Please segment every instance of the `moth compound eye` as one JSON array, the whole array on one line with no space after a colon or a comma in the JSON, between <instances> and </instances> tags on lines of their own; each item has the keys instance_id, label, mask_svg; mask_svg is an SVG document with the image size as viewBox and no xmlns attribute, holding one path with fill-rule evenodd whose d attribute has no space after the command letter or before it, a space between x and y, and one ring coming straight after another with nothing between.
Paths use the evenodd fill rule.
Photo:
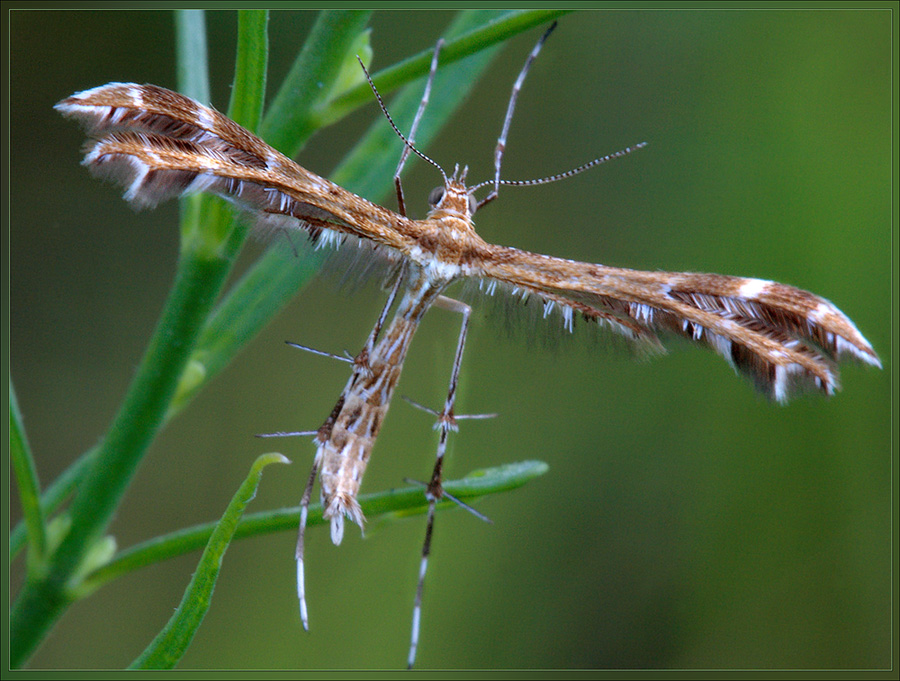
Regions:
<instances>
[{"instance_id":1,"label":"moth compound eye","mask_svg":"<svg viewBox=\"0 0 900 681\"><path fill-rule=\"evenodd\" d=\"M472 215L475 213L478 205L478 202L473 194L468 194L468 202L469 214Z\"/></svg>"},{"instance_id":2,"label":"moth compound eye","mask_svg":"<svg viewBox=\"0 0 900 681\"><path fill-rule=\"evenodd\" d=\"M445 195L445 188L441 186L439 187L435 187L430 193L428 198L428 202L432 207L436 207L441 201Z\"/></svg>"}]
</instances>

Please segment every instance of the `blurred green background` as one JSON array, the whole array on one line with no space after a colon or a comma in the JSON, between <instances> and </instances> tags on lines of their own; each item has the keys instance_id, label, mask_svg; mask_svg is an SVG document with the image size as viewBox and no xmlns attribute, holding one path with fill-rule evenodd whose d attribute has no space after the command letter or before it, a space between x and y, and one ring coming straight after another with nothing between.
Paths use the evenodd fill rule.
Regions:
<instances>
[{"instance_id":1,"label":"blurred green background","mask_svg":"<svg viewBox=\"0 0 900 681\"><path fill-rule=\"evenodd\" d=\"M592 11L566 16L534 66L518 104L503 168L506 178L540 178L641 141L650 145L633 156L561 183L529 189L509 188L476 221L487 240L570 258L645 269L710 271L775 279L825 295L850 315L881 355L885 371L845 366L844 391L829 401L812 395L782 408L760 399L720 358L685 345L649 362L635 361L584 331L544 347L561 325L478 312L471 328L458 412L500 412L491 422L465 422L450 446L449 479L480 467L536 457L549 463L551 472L526 488L479 504L493 526L456 511L438 517L424 607L419 667L884 668L890 666L890 528L891 14L886 11ZM172 14L165 12L15 12L11 13L11 371L42 481L51 480L103 434L127 386L168 291L177 256L177 204L138 214L79 166L82 133L50 108L70 93L118 79L175 87ZM347 379L346 366L285 347L285 339L336 352L358 349L384 300L375 282L350 295L322 277L309 286L167 430L151 449L111 529L122 547L220 514L257 454L274 448L253 433L318 427ZM322 528L307 539L311 632L300 629L294 589L293 533L237 542L227 554L212 607L181 668L400 667L405 659L424 521L415 518L349 534L337 549ZM124 667L145 647L176 606L198 558L193 554L121 579L70 609L33 660L33 668ZM475 181L491 176L493 149L513 81L540 30L512 39L429 153L446 168L466 162ZM435 440L430 418L397 399L374 454L363 491L380 491L431 471ZM431 312L413 346L398 393L437 407L443 399L458 326L456 316ZM371 19L375 69L432 46L453 16L447 12L376 12ZM314 451L308 441L275 443L296 465L267 470L251 511L297 504ZM326 176L378 115L373 104L315 137L298 160ZM227 107L237 19L231 11L208 14L214 106ZM270 94L281 80L315 16L306 12L274 12L271 18ZM421 216L437 173L419 163L405 185L412 213ZM238 264L241 271L262 251L254 242ZM21 581L21 560L13 566L13 594Z\"/></svg>"}]
</instances>

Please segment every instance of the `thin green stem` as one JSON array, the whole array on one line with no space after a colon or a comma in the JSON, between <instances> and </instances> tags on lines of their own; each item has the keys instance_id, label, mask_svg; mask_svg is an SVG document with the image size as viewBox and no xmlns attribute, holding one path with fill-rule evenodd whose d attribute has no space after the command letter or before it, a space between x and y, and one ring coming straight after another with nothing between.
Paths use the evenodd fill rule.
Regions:
<instances>
[{"instance_id":1,"label":"thin green stem","mask_svg":"<svg viewBox=\"0 0 900 681\"><path fill-rule=\"evenodd\" d=\"M210 96L205 16L203 10L174 10L177 81L179 91L201 102L209 102ZM204 210L208 204L202 196L194 195L180 200L180 227L184 245L184 235L197 233L204 219Z\"/></svg>"},{"instance_id":2,"label":"thin green stem","mask_svg":"<svg viewBox=\"0 0 900 681\"><path fill-rule=\"evenodd\" d=\"M322 105L322 101L331 91L331 85L338 76L347 52L367 23L370 13L366 11L325 11L319 15L301 51L275 97L260 128L260 135L271 145L289 156L295 156L316 128L311 125L311 112Z\"/></svg>"},{"instance_id":3,"label":"thin green stem","mask_svg":"<svg viewBox=\"0 0 900 681\"><path fill-rule=\"evenodd\" d=\"M208 102L210 98L210 89L208 73L208 54L206 37L205 16L203 10L176 10L174 14L175 19L177 80L179 91L201 102Z\"/></svg>"},{"instance_id":4,"label":"thin green stem","mask_svg":"<svg viewBox=\"0 0 900 681\"><path fill-rule=\"evenodd\" d=\"M222 245L229 237L230 214L220 202L201 211L185 210L188 226L182 225L182 249L176 278L159 323L121 408L78 488L67 516L71 522L68 533L48 561L46 574L39 579L28 579L11 612L11 666L22 665L53 623L73 599L78 585L71 582L93 545L100 540L143 456L165 419L200 332L206 322L235 258L221 258ZM192 56L194 68L204 70L206 62L192 50L185 49L178 52ZM236 75L236 83L250 83L263 74L251 72ZM242 61L247 70L266 66L263 59ZM257 104L247 106L247 111L261 110L261 90L256 88ZM188 14L186 18L196 20L198 15ZM235 97L251 97L240 91Z\"/></svg>"},{"instance_id":5,"label":"thin green stem","mask_svg":"<svg viewBox=\"0 0 900 681\"><path fill-rule=\"evenodd\" d=\"M41 495L40 500L42 514L46 517L50 516L58 510L69 495L75 490L76 486L92 465L98 449L93 448L83 454L47 487ZM9 544L10 554L9 558L11 563L25 545L27 537L27 530L25 521L20 521L10 534Z\"/></svg>"},{"instance_id":6,"label":"thin green stem","mask_svg":"<svg viewBox=\"0 0 900 681\"><path fill-rule=\"evenodd\" d=\"M268 10L243 10L238 13L238 36L235 75L228 112L229 117L251 131L256 131L261 120L266 89L268 54Z\"/></svg>"},{"instance_id":7,"label":"thin green stem","mask_svg":"<svg viewBox=\"0 0 900 681\"><path fill-rule=\"evenodd\" d=\"M93 590L124 574L201 548L207 543L216 523L204 523L146 541L121 552L111 561L91 574L85 582L85 588ZM468 502L493 494L512 490L524 485L547 471L548 465L539 461L525 461L498 467L474 471L462 479L444 482L444 489L457 498ZM379 518L391 518L424 514L428 508L428 502L420 487L414 486L364 495L359 498L360 506L370 523ZM251 537L285 531L296 532L300 511L299 506L244 515L235 532L235 539ZM321 503L309 506L308 526L324 524ZM455 503L445 499L438 505L439 509L455 508Z\"/></svg>"}]
</instances>

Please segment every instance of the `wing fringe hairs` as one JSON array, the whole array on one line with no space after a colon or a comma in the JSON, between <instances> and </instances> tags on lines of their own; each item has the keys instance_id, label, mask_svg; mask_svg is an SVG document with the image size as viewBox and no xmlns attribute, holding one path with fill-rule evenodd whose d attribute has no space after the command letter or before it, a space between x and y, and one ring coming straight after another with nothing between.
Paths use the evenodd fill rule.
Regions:
<instances>
[{"instance_id":1,"label":"wing fringe hairs","mask_svg":"<svg viewBox=\"0 0 900 681\"><path fill-rule=\"evenodd\" d=\"M223 197L254 214L265 231L304 230L318 246L365 242L377 247L381 256L395 262L403 256L425 266L444 266L447 261L459 271L458 277L479 279L490 294L497 283L523 299L534 294L544 303L544 314L558 307L567 329L573 327L573 314L604 325L649 348L663 349L657 332L675 334L713 349L769 398L783 403L798 392L811 389L831 394L839 387L838 361L848 356L880 368L877 355L849 318L829 301L805 291L776 282L712 274L645 272L566 260L487 243L475 234L443 235L435 232L432 220L411 220L363 199L305 169L217 111L180 94L152 85L113 83L69 96L54 107L64 115L78 119L92 137L83 162L92 172L127 187L124 198L141 209L187 193L206 191Z\"/></svg>"}]
</instances>

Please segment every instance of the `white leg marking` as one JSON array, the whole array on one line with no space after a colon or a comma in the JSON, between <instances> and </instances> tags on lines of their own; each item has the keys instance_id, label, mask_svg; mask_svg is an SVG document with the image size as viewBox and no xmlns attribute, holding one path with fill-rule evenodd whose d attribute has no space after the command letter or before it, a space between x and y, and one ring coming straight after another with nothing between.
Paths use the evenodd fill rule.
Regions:
<instances>
[{"instance_id":1,"label":"white leg marking","mask_svg":"<svg viewBox=\"0 0 900 681\"><path fill-rule=\"evenodd\" d=\"M424 582L425 575L427 571L428 556L423 556L420 565L418 581L420 586L418 590L417 598L413 614L412 623L411 640L408 658L408 668L412 668L416 657L419 638L421 614L421 586Z\"/></svg>"},{"instance_id":2,"label":"white leg marking","mask_svg":"<svg viewBox=\"0 0 900 681\"><path fill-rule=\"evenodd\" d=\"M303 556L298 554L297 557L297 590L299 603L299 607L302 624L305 630L309 631L307 603L305 596L305 577L304 560ZM301 528L305 528L308 514L308 507L304 505L301 509L301 515L300 524Z\"/></svg>"}]
</instances>

